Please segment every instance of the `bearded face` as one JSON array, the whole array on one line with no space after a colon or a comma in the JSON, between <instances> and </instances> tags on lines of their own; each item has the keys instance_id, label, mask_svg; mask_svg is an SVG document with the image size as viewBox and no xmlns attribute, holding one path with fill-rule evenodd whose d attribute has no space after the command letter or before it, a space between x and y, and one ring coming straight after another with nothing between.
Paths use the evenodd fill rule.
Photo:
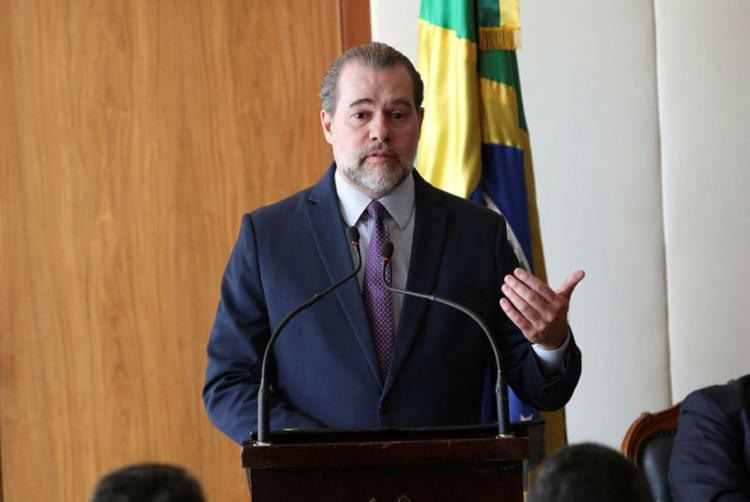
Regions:
<instances>
[{"instance_id":1,"label":"bearded face","mask_svg":"<svg viewBox=\"0 0 750 502\"><path fill-rule=\"evenodd\" d=\"M332 146L337 166L347 181L372 198L380 198L388 194L409 175L413 167L421 127L422 111L416 109L413 99L411 79L405 67L372 68L355 63L351 63L343 68L339 78L337 107L333 113L321 111L321 120L326 139Z\"/></svg>"},{"instance_id":2,"label":"bearded face","mask_svg":"<svg viewBox=\"0 0 750 502\"><path fill-rule=\"evenodd\" d=\"M413 167L414 157L404 159L385 143L377 143L361 152L354 159L345 159L340 155L335 155L337 166L348 181L365 193L369 194L374 198L380 198L390 193L410 174Z\"/></svg>"}]
</instances>

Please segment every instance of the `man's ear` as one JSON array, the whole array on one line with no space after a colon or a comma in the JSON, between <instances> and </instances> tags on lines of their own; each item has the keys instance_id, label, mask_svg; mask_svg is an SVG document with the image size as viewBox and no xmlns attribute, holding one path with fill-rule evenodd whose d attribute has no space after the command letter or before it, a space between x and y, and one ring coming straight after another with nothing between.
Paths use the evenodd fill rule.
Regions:
<instances>
[{"instance_id":1,"label":"man's ear","mask_svg":"<svg viewBox=\"0 0 750 502\"><path fill-rule=\"evenodd\" d=\"M423 121L424 117L424 109L423 107L419 107L417 111L418 118L420 131L421 131Z\"/></svg>"},{"instance_id":2,"label":"man's ear","mask_svg":"<svg viewBox=\"0 0 750 502\"><path fill-rule=\"evenodd\" d=\"M321 110L320 115L321 124L323 131L324 136L326 140L329 144L333 144L333 133L332 128L333 114L330 114L324 110Z\"/></svg>"}]
</instances>

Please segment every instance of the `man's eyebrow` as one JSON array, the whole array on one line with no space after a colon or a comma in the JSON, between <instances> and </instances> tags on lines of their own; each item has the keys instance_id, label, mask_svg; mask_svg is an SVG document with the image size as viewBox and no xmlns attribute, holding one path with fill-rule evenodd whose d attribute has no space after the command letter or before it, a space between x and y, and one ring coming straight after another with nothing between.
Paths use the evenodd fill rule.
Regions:
<instances>
[{"instance_id":1,"label":"man's eyebrow","mask_svg":"<svg viewBox=\"0 0 750 502\"><path fill-rule=\"evenodd\" d=\"M410 100L406 99L407 98L397 97L399 98L395 98L387 103L390 105L401 105L406 106L410 108L412 104Z\"/></svg>"},{"instance_id":2,"label":"man's eyebrow","mask_svg":"<svg viewBox=\"0 0 750 502\"><path fill-rule=\"evenodd\" d=\"M354 107L358 106L362 104L374 104L373 100L369 98L360 98L350 103L349 107L351 108Z\"/></svg>"},{"instance_id":3,"label":"man's eyebrow","mask_svg":"<svg viewBox=\"0 0 750 502\"><path fill-rule=\"evenodd\" d=\"M405 106L410 108L412 104L410 100L402 97L398 97L389 101L387 105L398 105ZM360 98L350 103L349 108L352 108L364 104L374 105L374 100L369 98Z\"/></svg>"}]
</instances>

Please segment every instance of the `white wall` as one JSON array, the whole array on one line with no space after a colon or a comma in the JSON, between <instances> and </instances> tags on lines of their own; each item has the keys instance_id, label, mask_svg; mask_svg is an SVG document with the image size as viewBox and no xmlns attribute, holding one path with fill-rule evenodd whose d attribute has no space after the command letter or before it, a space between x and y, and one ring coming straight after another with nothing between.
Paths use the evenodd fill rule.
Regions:
<instances>
[{"instance_id":1,"label":"white wall","mask_svg":"<svg viewBox=\"0 0 750 502\"><path fill-rule=\"evenodd\" d=\"M581 266L589 275L574 294L570 321L584 355L583 377L566 413L570 441L595 440L618 446L631 421L643 410L665 408L669 403L666 293L663 238L653 14L650 0L579 0L566 2L564 8L549 8L549 1L523 1L523 50L519 52L519 64L537 181L540 222L551 284L556 285L568 271Z\"/></svg>"},{"instance_id":2,"label":"white wall","mask_svg":"<svg viewBox=\"0 0 750 502\"><path fill-rule=\"evenodd\" d=\"M396 48L412 60L415 66L418 46L417 27L420 4L419 0L371 0L371 27L373 40L388 43Z\"/></svg>"},{"instance_id":3,"label":"white wall","mask_svg":"<svg viewBox=\"0 0 750 502\"><path fill-rule=\"evenodd\" d=\"M574 268L584 268L589 273L572 298L571 324L585 356L581 382L567 410L570 441L593 440L618 446L630 422L642 411L660 409L684 397L689 390L750 372L750 240L747 221L750 209L750 59L742 55L750 52L750 4L744 0L569 0L522 0L523 47L519 59L524 101L532 143L542 232L550 281L555 286ZM415 61L419 0L371 1L373 38L395 45Z\"/></svg>"},{"instance_id":4,"label":"white wall","mask_svg":"<svg viewBox=\"0 0 750 502\"><path fill-rule=\"evenodd\" d=\"M692 389L711 383L720 383L750 371L750 58L750 3L745 0L661 0L656 2L657 45L662 147L670 338L672 357L672 387L675 399L680 400Z\"/></svg>"}]
</instances>

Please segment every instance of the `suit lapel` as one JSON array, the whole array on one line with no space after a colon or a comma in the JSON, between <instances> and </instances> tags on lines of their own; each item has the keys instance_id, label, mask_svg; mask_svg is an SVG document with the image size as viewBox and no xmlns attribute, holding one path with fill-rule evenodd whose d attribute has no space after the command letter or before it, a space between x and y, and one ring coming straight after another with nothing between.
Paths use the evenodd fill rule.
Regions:
<instances>
[{"instance_id":1,"label":"suit lapel","mask_svg":"<svg viewBox=\"0 0 750 502\"><path fill-rule=\"evenodd\" d=\"M443 199L441 193L425 182L414 169L415 189L415 222L413 240L406 289L432 295L439 269L446 231L447 215L441 203ZM407 296L403 302L391 367L385 386L386 393L397 377L419 332L421 322L429 301Z\"/></svg>"},{"instance_id":2,"label":"suit lapel","mask_svg":"<svg viewBox=\"0 0 750 502\"><path fill-rule=\"evenodd\" d=\"M312 189L308 197L308 217L316 248L331 283L335 282L353 271L353 266L349 246L344 232L338 199L335 189L334 178L335 166L332 165L318 183ZM358 281L354 277L334 292L357 340L378 386L382 387L374 347Z\"/></svg>"}]
</instances>

